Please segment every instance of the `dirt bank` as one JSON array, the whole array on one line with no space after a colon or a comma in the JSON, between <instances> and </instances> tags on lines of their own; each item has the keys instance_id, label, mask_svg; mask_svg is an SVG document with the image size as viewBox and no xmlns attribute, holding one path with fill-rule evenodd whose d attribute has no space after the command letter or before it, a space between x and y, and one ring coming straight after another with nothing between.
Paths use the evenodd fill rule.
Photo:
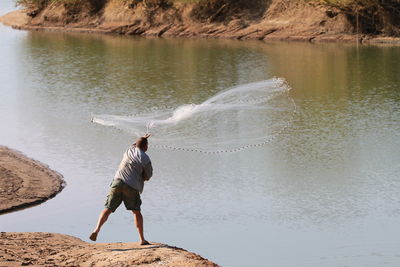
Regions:
<instances>
[{"instance_id":1,"label":"dirt bank","mask_svg":"<svg viewBox=\"0 0 400 267\"><path fill-rule=\"evenodd\" d=\"M137 244L131 243L89 244L77 238L65 235L46 233L0 233L0 266L25 266L29 265L38 266L157 266L219 266L197 255L182 249L161 244L154 244L147 246L141 246Z\"/></svg>"},{"instance_id":2,"label":"dirt bank","mask_svg":"<svg viewBox=\"0 0 400 267\"><path fill-rule=\"evenodd\" d=\"M359 18L356 22L353 16L347 11L338 7L319 5L312 1L262 0L235 1L229 0L211 0L194 3L171 2L159 0L137 1L104 0L102 1L78 1L66 3L54 2L42 7L31 7L23 11L18 11L2 17L0 21L18 29L61 31L110 33L146 36L223 38L269 40L288 40L318 42L330 42L393 43L400 44L400 38L396 37L396 26L397 20L393 19L373 28L365 26L370 24L360 22ZM361 21L367 20L364 15Z\"/></svg>"},{"instance_id":3,"label":"dirt bank","mask_svg":"<svg viewBox=\"0 0 400 267\"><path fill-rule=\"evenodd\" d=\"M6 147L0 146L0 214L32 206L43 202L53 197L61 191L64 186L64 182L62 179L62 175L50 169L45 165L39 162L25 156L21 153L10 149Z\"/></svg>"}]
</instances>

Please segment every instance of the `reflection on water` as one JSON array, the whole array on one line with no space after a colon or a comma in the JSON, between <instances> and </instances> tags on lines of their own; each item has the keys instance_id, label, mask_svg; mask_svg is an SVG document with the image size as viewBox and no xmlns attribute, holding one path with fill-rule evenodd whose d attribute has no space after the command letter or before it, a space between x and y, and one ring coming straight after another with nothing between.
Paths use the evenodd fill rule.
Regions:
<instances>
[{"instance_id":1,"label":"reflection on water","mask_svg":"<svg viewBox=\"0 0 400 267\"><path fill-rule=\"evenodd\" d=\"M378 266L385 261L390 266L398 266L399 260L396 250L400 243L395 234L400 221L399 197L400 177L400 108L400 47L356 47L351 45L247 42L221 40L141 39L131 37L17 32L0 26L0 55L8 65L1 65L1 81L0 118L3 124L0 134L2 144L14 147L44 162L64 174L68 186L59 196L37 207L1 217L1 231L52 231L75 235L85 240L96 219L107 192L107 187L125 148L133 139L128 133L90 123L91 114L132 115L152 107L169 106L177 107L190 103L201 103L229 87L283 77L293 89L289 92L300 112L289 128L266 146L232 154L208 155L150 148L156 176L145 187L143 207L149 239L185 247L226 266L369 266ZM99 237L101 242L136 240L131 216L121 208L110 220ZM243 116L236 122L235 130L245 138L252 117ZM288 116L276 114L277 120L286 121Z\"/></svg>"},{"instance_id":2,"label":"reflection on water","mask_svg":"<svg viewBox=\"0 0 400 267\"><path fill-rule=\"evenodd\" d=\"M246 49L237 49L222 45L213 46L206 42L175 40L160 40L152 39L148 40L119 37L86 36L64 35L48 35L40 33L29 36L29 43L26 48L31 55L29 63L33 65L40 75L37 80L56 75L59 84L69 84L69 93L76 88L82 88L82 92L75 92L76 96L87 98L104 103L113 101L140 107L155 103L164 102L169 103L178 99L183 103L200 102L205 100L210 95L206 92L213 89L213 94L224 88L241 83L241 80L247 79L242 72L241 66L255 69L258 64L262 64L262 60L257 60L258 54L246 53ZM257 69L256 76L263 77L264 69ZM58 70L61 66L71 70L67 72ZM228 79L222 79L217 75L221 74Z\"/></svg>"}]
</instances>

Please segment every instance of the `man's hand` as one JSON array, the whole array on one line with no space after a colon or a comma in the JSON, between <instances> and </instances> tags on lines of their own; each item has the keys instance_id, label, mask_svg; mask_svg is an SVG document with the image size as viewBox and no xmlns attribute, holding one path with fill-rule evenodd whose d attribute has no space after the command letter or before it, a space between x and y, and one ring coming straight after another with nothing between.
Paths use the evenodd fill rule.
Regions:
<instances>
[{"instance_id":1,"label":"man's hand","mask_svg":"<svg viewBox=\"0 0 400 267\"><path fill-rule=\"evenodd\" d=\"M149 133L148 133L143 136L143 137L147 139L148 138L152 135Z\"/></svg>"}]
</instances>

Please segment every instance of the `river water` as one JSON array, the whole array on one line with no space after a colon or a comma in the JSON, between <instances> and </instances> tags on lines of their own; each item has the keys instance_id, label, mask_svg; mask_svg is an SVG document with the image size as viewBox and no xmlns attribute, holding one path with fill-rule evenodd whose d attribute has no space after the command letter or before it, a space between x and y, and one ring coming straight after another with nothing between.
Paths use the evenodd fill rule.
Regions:
<instances>
[{"instance_id":1,"label":"river water","mask_svg":"<svg viewBox=\"0 0 400 267\"><path fill-rule=\"evenodd\" d=\"M149 151L155 170L154 177L146 185L142 196L147 240L185 248L224 266L399 266L400 176L400 47L383 47L336 44L272 43L224 40L144 39L130 37L17 31L0 25L0 117L1 123L0 144L17 149L62 173L67 183L66 188L53 199L35 207L0 216L0 231L32 231L55 232L72 235L87 241L107 195L108 187L124 151L138 133L144 133L148 122L163 121L148 130L154 134ZM138 242L132 216L122 206L107 222L99 236L99 242ZM12 2L1 1L0 8L2 14L14 8ZM92 117L103 120L91 123Z\"/></svg>"}]
</instances>

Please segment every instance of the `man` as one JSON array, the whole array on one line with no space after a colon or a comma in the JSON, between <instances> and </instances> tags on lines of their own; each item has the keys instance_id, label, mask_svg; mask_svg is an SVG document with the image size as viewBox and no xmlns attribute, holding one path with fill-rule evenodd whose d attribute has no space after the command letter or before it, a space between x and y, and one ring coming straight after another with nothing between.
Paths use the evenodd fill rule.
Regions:
<instances>
[{"instance_id":1,"label":"man","mask_svg":"<svg viewBox=\"0 0 400 267\"><path fill-rule=\"evenodd\" d=\"M144 185L144 181L148 181L151 177L153 171L151 162L149 156L145 153L148 148L148 139L151 134L146 134L135 142L125 153L113 180L107 200L105 204L105 209L100 214L96 227L89 238L93 241L96 241L99 232L102 226L106 221L111 213L113 213L123 201L127 210L132 210L135 217L135 222L139 235L141 245L149 245L149 242L145 241L143 230L143 217L140 211L141 202L140 193L142 193Z\"/></svg>"}]
</instances>

